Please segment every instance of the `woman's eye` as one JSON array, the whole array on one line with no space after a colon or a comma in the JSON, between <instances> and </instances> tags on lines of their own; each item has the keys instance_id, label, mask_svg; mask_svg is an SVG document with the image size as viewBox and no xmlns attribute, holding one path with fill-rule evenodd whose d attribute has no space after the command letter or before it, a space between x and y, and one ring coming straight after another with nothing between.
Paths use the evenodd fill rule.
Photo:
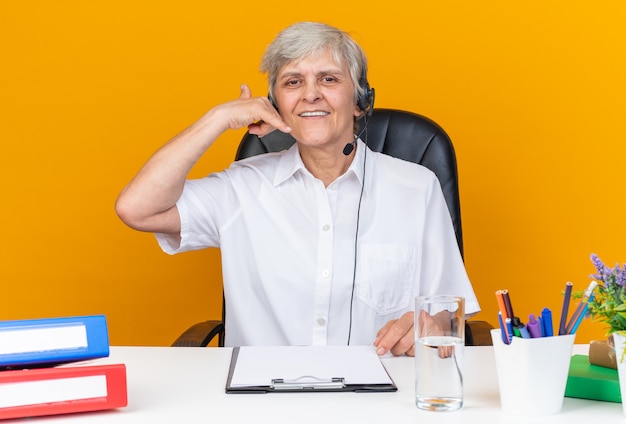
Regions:
<instances>
[{"instance_id":1,"label":"woman's eye","mask_svg":"<svg viewBox=\"0 0 626 424\"><path fill-rule=\"evenodd\" d=\"M289 86L294 86L298 85L299 81L297 80L291 80L287 81L286 85Z\"/></svg>"}]
</instances>

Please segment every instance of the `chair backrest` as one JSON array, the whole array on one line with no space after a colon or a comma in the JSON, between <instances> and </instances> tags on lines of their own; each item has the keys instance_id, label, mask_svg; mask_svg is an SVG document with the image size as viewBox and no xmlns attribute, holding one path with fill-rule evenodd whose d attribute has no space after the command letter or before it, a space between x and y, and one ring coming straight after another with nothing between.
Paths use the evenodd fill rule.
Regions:
<instances>
[{"instance_id":1,"label":"chair backrest","mask_svg":"<svg viewBox=\"0 0 626 424\"><path fill-rule=\"evenodd\" d=\"M367 130L363 132L362 139L367 133L367 144L374 151L381 152L405 160L420 164L428 168L436 174L440 182L452 220L460 252L463 257L463 245L460 208L457 165L455 152L451 140L442 128L430 119L415 113L391 109L375 109L367 122ZM289 135L279 131L275 131L261 138L246 132L236 153L236 160L264 153L280 151L288 148L296 141Z\"/></svg>"}]
</instances>

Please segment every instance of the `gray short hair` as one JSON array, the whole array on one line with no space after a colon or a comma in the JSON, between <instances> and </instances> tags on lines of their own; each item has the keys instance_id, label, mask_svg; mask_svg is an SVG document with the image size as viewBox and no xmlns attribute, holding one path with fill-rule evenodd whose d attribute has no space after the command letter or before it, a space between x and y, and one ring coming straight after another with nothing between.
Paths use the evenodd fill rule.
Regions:
<instances>
[{"instance_id":1,"label":"gray short hair","mask_svg":"<svg viewBox=\"0 0 626 424\"><path fill-rule=\"evenodd\" d=\"M273 99L275 86L279 70L285 65L311 56L324 50L329 51L333 56L337 63L341 65L347 65L355 88L354 99L356 103L359 96L363 96L363 88L360 83L361 78L367 71L367 59L362 49L349 34L337 28L325 24L313 22L301 22L292 25L280 32L271 44L267 48L261 62L261 71L268 74L269 94Z\"/></svg>"}]
</instances>

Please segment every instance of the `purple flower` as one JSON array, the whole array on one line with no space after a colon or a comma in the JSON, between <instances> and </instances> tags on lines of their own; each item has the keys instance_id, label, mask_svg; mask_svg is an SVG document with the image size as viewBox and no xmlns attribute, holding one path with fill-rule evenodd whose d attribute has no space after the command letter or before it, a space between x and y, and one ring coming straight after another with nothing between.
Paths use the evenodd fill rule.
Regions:
<instances>
[{"instance_id":1,"label":"purple flower","mask_svg":"<svg viewBox=\"0 0 626 424\"><path fill-rule=\"evenodd\" d=\"M602 261L597 255L592 253L591 256L591 260L595 267L597 271L597 274L594 274L590 276L590 278L598 280L604 281L604 277L609 271Z\"/></svg>"},{"instance_id":2,"label":"purple flower","mask_svg":"<svg viewBox=\"0 0 626 424\"><path fill-rule=\"evenodd\" d=\"M613 269L612 269L605 265L599 257L595 254L591 254L591 260L598 272L589 277L593 279L602 281L605 287L613 285L624 287L626 286L626 263L621 268L618 262Z\"/></svg>"},{"instance_id":3,"label":"purple flower","mask_svg":"<svg viewBox=\"0 0 626 424\"><path fill-rule=\"evenodd\" d=\"M617 331L622 332L626 332L626 318L623 314L623 309L626 305L626 262L623 266L618 263L612 268L608 267L600 260L596 254L591 254L591 260L596 268L597 274L590 276L599 283L598 291L595 292L595 298L589 300L589 315L609 325L611 333Z\"/></svg>"},{"instance_id":4,"label":"purple flower","mask_svg":"<svg viewBox=\"0 0 626 424\"><path fill-rule=\"evenodd\" d=\"M622 287L624 287L626 283L626 264L620 269L618 265L616 268L616 276L617 276L616 280L616 284Z\"/></svg>"}]
</instances>

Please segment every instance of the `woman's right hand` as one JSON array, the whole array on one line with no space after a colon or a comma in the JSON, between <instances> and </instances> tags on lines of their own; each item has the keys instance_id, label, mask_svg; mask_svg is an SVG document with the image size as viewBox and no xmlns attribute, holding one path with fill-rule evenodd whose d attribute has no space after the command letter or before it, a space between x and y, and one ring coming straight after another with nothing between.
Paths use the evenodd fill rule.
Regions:
<instances>
[{"instance_id":1,"label":"woman's right hand","mask_svg":"<svg viewBox=\"0 0 626 424\"><path fill-rule=\"evenodd\" d=\"M233 129L237 129L247 127L250 133L262 137L277 129L286 133L291 131L267 97L252 97L251 90L246 84L241 84L241 93L239 99L224 104L217 107L223 112L227 114L228 128Z\"/></svg>"}]
</instances>

